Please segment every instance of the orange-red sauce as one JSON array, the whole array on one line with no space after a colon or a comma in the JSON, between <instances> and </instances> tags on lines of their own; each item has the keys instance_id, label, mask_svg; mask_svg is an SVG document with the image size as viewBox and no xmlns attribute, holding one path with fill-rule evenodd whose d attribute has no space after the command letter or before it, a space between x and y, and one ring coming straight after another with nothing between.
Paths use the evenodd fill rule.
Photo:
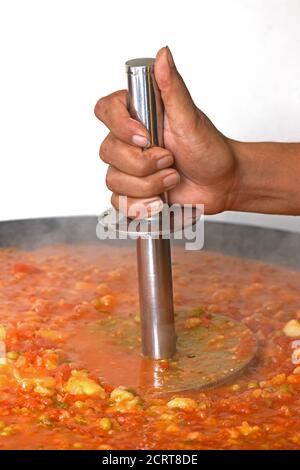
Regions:
<instances>
[{"instance_id":1,"label":"orange-red sauce","mask_svg":"<svg viewBox=\"0 0 300 470\"><path fill-rule=\"evenodd\" d=\"M29 252L7 249L0 250L0 337L7 356L2 358L0 368L0 449L300 449L300 369L292 361L292 343L300 336L287 336L285 326L291 320L300 319L300 274L266 264L204 252L186 252L174 249L174 273L175 309L201 309L205 314L220 313L243 322L255 332L259 345L259 351L256 363L229 383L210 390L179 393L157 397L138 390L123 390L118 387L130 384L137 371L134 356L98 343L93 330L106 318L114 319L117 330L119 319L127 316L138 319L138 303L134 249L86 245L55 245ZM105 379L101 365L105 362L111 365L109 381ZM168 368L168 363L160 363L161 368Z\"/></svg>"}]
</instances>

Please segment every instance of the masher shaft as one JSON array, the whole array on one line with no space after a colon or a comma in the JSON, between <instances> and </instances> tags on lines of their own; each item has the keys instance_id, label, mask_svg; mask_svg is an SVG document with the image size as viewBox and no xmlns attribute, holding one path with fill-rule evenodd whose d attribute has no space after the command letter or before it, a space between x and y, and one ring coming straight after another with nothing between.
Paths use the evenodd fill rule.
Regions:
<instances>
[{"instance_id":1,"label":"masher shaft","mask_svg":"<svg viewBox=\"0 0 300 470\"><path fill-rule=\"evenodd\" d=\"M142 355L155 359L165 359L173 356L176 349L176 339L174 323L172 282L170 243L168 239L156 238L137 238L137 256L141 318Z\"/></svg>"},{"instance_id":2,"label":"masher shaft","mask_svg":"<svg viewBox=\"0 0 300 470\"><path fill-rule=\"evenodd\" d=\"M174 319L173 300L172 275L170 240L161 237L153 238L150 234L145 238L137 238L137 257L141 324L142 354L153 359L166 359L173 356L176 350L176 339ZM152 146L163 146L163 107L161 97L154 76L154 59L136 59L126 62L126 67L128 79L128 86L130 101L130 108L132 116L142 122L149 132ZM167 202L167 194L162 195L163 202Z\"/></svg>"}]
</instances>

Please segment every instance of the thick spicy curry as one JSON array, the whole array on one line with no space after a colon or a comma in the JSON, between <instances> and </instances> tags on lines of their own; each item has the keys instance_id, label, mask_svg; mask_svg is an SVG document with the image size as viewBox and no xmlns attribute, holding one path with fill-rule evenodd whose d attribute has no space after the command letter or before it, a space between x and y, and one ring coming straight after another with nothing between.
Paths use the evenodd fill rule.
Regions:
<instances>
[{"instance_id":1,"label":"thick spicy curry","mask_svg":"<svg viewBox=\"0 0 300 470\"><path fill-rule=\"evenodd\" d=\"M136 382L138 357L130 353L131 343L130 327L125 336L123 325L131 324L135 336L139 321L136 271L134 250L127 247L108 249L103 245L52 245L29 252L10 249L0 249L0 338L1 342L0 377L0 449L279 449L300 449L300 349L297 341L300 337L300 274L264 263L204 252L186 252L174 248L174 272L175 310L187 312L187 321L191 328L202 322L203 328L213 313L226 315L247 325L256 335L258 350L256 361L244 372L229 382L212 389L158 396L126 385ZM102 343L103 335L122 336L125 343L118 351L106 341ZM168 361L156 363L161 375L171 367ZM109 368L109 381L104 375Z\"/></svg>"}]
</instances>

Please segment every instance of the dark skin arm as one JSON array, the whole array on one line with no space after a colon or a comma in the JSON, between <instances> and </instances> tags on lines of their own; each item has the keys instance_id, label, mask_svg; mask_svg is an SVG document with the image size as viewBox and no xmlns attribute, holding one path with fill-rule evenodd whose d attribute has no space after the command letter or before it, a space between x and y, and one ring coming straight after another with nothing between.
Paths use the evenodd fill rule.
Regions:
<instances>
[{"instance_id":1,"label":"dark skin arm","mask_svg":"<svg viewBox=\"0 0 300 470\"><path fill-rule=\"evenodd\" d=\"M238 161L238 175L236 179L236 187L233 188L231 201L228 210L255 212L274 214L291 215L300 215L300 144L296 143L274 143L270 142L260 143L245 143L234 141L229 142Z\"/></svg>"},{"instance_id":2,"label":"dark skin arm","mask_svg":"<svg viewBox=\"0 0 300 470\"><path fill-rule=\"evenodd\" d=\"M128 196L128 215L135 217L137 204L144 203L152 213L158 211L162 205L158 195L165 191L169 191L169 203L205 204L205 214L214 214L228 210L279 214L300 215L300 144L272 143L243 143L228 138L219 132L203 112L197 108L176 68L171 54L168 48L162 48L157 55L155 65L155 77L161 93L165 108L164 135L165 148L148 148L148 132L141 124L130 117L127 107L127 90L118 91L99 100L95 108L95 115L111 130L99 149L103 161L109 165L107 175L107 186L112 192L112 204L119 209L119 195Z\"/></svg>"}]
</instances>

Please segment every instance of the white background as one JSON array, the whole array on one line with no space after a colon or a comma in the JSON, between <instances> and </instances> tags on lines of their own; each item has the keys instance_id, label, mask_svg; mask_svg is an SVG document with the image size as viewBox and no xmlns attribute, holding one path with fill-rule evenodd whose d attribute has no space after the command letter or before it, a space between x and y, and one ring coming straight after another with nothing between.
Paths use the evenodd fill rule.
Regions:
<instances>
[{"instance_id":1,"label":"white background","mask_svg":"<svg viewBox=\"0 0 300 470\"><path fill-rule=\"evenodd\" d=\"M300 141L300 0L104 0L0 0L0 220L58 215L99 213L110 205L110 196L104 184L105 166L98 160L98 148L107 131L93 116L93 107L99 97L126 86L124 67L125 60L140 56L153 56L161 46L169 45L174 55L178 68L185 79L197 104L227 136L242 140ZM227 213L217 218L245 220L251 223L263 222L276 226L289 226L296 231L300 225L299 218L233 214Z\"/></svg>"}]
</instances>

